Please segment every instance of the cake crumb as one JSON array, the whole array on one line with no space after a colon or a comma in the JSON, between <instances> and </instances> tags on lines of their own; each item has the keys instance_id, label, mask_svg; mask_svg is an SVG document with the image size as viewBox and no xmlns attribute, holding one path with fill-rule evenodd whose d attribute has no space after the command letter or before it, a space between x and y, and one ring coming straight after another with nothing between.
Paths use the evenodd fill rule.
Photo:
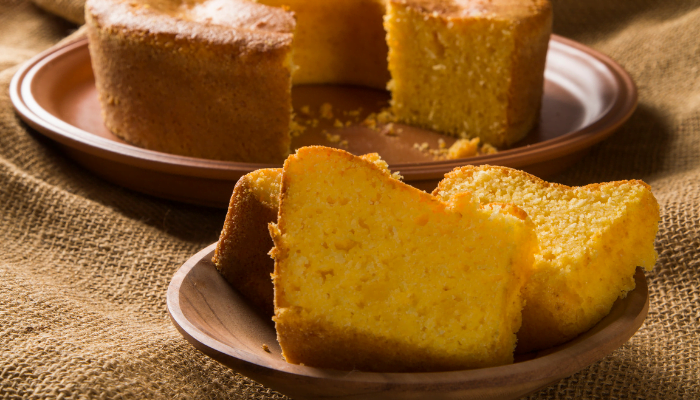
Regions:
<instances>
[{"instance_id":1,"label":"cake crumb","mask_svg":"<svg viewBox=\"0 0 700 400\"><path fill-rule=\"evenodd\" d=\"M271 352L269 348L266 344L262 344L262 346L261 346L264 351L268 353L272 353Z\"/></svg>"},{"instance_id":2,"label":"cake crumb","mask_svg":"<svg viewBox=\"0 0 700 400\"><path fill-rule=\"evenodd\" d=\"M413 148L414 148L422 152L423 152L429 149L429 144L426 142L422 142L424 143L414 143Z\"/></svg>"},{"instance_id":3,"label":"cake crumb","mask_svg":"<svg viewBox=\"0 0 700 400\"><path fill-rule=\"evenodd\" d=\"M297 122L297 120L292 115L292 120L290 123L290 135L293 137L297 137L301 135L306 129L306 126L304 126Z\"/></svg>"},{"instance_id":4,"label":"cake crumb","mask_svg":"<svg viewBox=\"0 0 700 400\"><path fill-rule=\"evenodd\" d=\"M361 125L365 126L371 129L376 129L377 124L376 117L376 113L371 113L362 121Z\"/></svg>"},{"instance_id":5,"label":"cake crumb","mask_svg":"<svg viewBox=\"0 0 700 400\"><path fill-rule=\"evenodd\" d=\"M361 125L366 126L372 129L376 129L378 125L383 125L395 122L395 117L389 108L385 108L378 113L371 113L362 121Z\"/></svg>"},{"instance_id":6,"label":"cake crumb","mask_svg":"<svg viewBox=\"0 0 700 400\"><path fill-rule=\"evenodd\" d=\"M335 119L334 123L334 127L336 128L340 128L344 127L344 125L339 119Z\"/></svg>"},{"instance_id":7,"label":"cake crumb","mask_svg":"<svg viewBox=\"0 0 700 400\"><path fill-rule=\"evenodd\" d=\"M305 105L300 108L300 113L305 116L311 116L311 110L309 105Z\"/></svg>"},{"instance_id":8,"label":"cake crumb","mask_svg":"<svg viewBox=\"0 0 700 400\"><path fill-rule=\"evenodd\" d=\"M333 119L333 108L331 104L326 102L321 105L320 110L320 114L321 118L328 119Z\"/></svg>"},{"instance_id":9,"label":"cake crumb","mask_svg":"<svg viewBox=\"0 0 700 400\"><path fill-rule=\"evenodd\" d=\"M437 142L438 148L432 149L428 142L420 143L414 143L413 148L425 153L429 153L435 160L448 160L471 157L480 155L493 154L498 152L497 148L489 144L485 144L481 145L479 138L469 139L458 139L453 145L448 148L444 139L439 138Z\"/></svg>"},{"instance_id":10,"label":"cake crumb","mask_svg":"<svg viewBox=\"0 0 700 400\"><path fill-rule=\"evenodd\" d=\"M377 122L381 124L386 124L391 122L395 122L395 117L391 111L391 110L387 108L382 110L377 114L376 119L377 117Z\"/></svg>"},{"instance_id":11,"label":"cake crumb","mask_svg":"<svg viewBox=\"0 0 700 400\"><path fill-rule=\"evenodd\" d=\"M384 125L381 130L380 132L388 136L397 136L398 134L397 130L395 128L394 123L389 123L385 125Z\"/></svg>"},{"instance_id":12,"label":"cake crumb","mask_svg":"<svg viewBox=\"0 0 700 400\"><path fill-rule=\"evenodd\" d=\"M483 145L480 150L480 154L494 154L498 153L498 149L495 147L487 143Z\"/></svg>"},{"instance_id":13,"label":"cake crumb","mask_svg":"<svg viewBox=\"0 0 700 400\"><path fill-rule=\"evenodd\" d=\"M447 159L456 159L470 157L477 155L480 140L478 137L473 139L458 139L448 150Z\"/></svg>"},{"instance_id":14,"label":"cake crumb","mask_svg":"<svg viewBox=\"0 0 700 400\"><path fill-rule=\"evenodd\" d=\"M332 143L336 143L340 142L341 138L340 135L336 134L332 134L326 131L323 131L323 133L328 141Z\"/></svg>"},{"instance_id":15,"label":"cake crumb","mask_svg":"<svg viewBox=\"0 0 700 400\"><path fill-rule=\"evenodd\" d=\"M347 111L346 115L353 117L359 117L360 114L362 110L361 106L359 109Z\"/></svg>"}]
</instances>

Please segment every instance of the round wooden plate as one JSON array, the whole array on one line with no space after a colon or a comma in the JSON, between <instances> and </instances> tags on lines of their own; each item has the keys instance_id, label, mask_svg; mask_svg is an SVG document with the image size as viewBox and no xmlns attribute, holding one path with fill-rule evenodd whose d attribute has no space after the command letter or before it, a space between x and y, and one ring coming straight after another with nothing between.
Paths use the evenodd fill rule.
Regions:
<instances>
[{"instance_id":1,"label":"round wooden plate","mask_svg":"<svg viewBox=\"0 0 700 400\"><path fill-rule=\"evenodd\" d=\"M550 44L545 74L545 88L539 125L524 139L509 149L496 154L449 161L436 161L426 152L415 149L414 144L426 142L435 150L441 137L449 146L455 139L434 132L407 126L397 126L398 136L385 135L356 123L358 119L348 118L351 111L362 108L363 116L388 105L388 92L358 87L338 86L301 86L293 88L293 102L299 116L302 105L316 111L324 101L333 104L335 116L343 122L356 122L347 128L335 128L332 120L322 120L319 125L293 140L292 148L313 144L339 147L339 142L331 142L323 130L348 142L342 147L355 154L378 152L389 164L391 169L401 173L407 183L430 192L445 174L456 167L467 164L492 164L521 169L541 177L556 173L576 162L591 146L609 136L631 115L637 104L637 89L628 74L616 63L606 56L571 40L553 34ZM280 166L272 165L217 161L173 155L138 148L117 138L103 125L86 38L45 51L27 63L15 74L10 87L10 95L16 111L27 124L58 143L71 158L103 178L132 189L157 196L197 204L226 207L236 180L254 169Z\"/></svg>"},{"instance_id":2,"label":"round wooden plate","mask_svg":"<svg viewBox=\"0 0 700 400\"><path fill-rule=\"evenodd\" d=\"M212 244L195 255L182 266L173 277L167 292L167 306L173 323L186 339L199 350L234 370L295 399L412 399L421 398L442 399L517 399L574 373L599 360L626 342L641 326L648 312L648 290L643 271L639 268L635 276L636 288L624 298L615 302L610 314L589 331L567 343L544 351L517 356L515 364L481 369L430 373L375 373L321 369L289 364L282 359L273 323L268 317L261 316L220 276L211 260L216 244ZM270 350L264 351L263 344Z\"/></svg>"}]
</instances>

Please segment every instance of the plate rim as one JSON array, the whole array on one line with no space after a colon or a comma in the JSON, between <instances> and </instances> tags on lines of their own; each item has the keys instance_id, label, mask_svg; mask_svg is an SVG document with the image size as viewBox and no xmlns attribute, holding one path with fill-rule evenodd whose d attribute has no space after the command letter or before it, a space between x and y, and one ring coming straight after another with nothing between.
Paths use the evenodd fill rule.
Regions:
<instances>
[{"instance_id":1,"label":"plate rim","mask_svg":"<svg viewBox=\"0 0 700 400\"><path fill-rule=\"evenodd\" d=\"M262 168L279 168L281 164L246 163L205 159L171 154L140 148L130 144L116 142L81 129L64 121L45 110L31 95L30 85L34 76L44 65L68 52L87 47L88 38L82 37L49 49L28 60L14 75L10 84L10 98L17 114L29 125L47 137L76 150L124 164L155 171L168 172L186 176L219 179L225 179L233 172L245 173ZM581 128L542 142L502 151L498 153L454 160L445 160L416 163L395 163L388 166L393 170L400 171L409 182L430 179L440 179L443 175L456 167L468 164L502 164L508 161L521 161L508 163L514 168L548 160L550 154L566 155L575 153L596 144L609 136L628 120L638 105L638 93L636 85L626 70L609 56L573 40L552 33L549 44L561 45L583 53L601 63L612 76L617 85L615 92L616 98L611 107L596 116L596 120Z\"/></svg>"},{"instance_id":2,"label":"plate rim","mask_svg":"<svg viewBox=\"0 0 700 400\"><path fill-rule=\"evenodd\" d=\"M575 339L571 342L540 352L538 357L508 365L467 370L436 372L402 373L382 373L355 371L342 371L287 364L285 368L278 369L265 360L251 353L227 345L209 336L197 328L187 319L180 306L180 288L192 269L212 255L216 246L217 241L196 253L177 270L168 286L166 304L171 321L186 340L203 353L225 364L223 360L240 362L245 366L268 375L312 382L318 380L332 382L403 387L403 389L420 388L427 390L439 386L443 390L447 387L462 388L468 384L475 388L487 388L490 381L501 382L507 378L517 385L533 381L537 371L549 371L545 379L539 373L536 380L543 383L542 388L557 380L571 375L600 360L627 342L643 324L649 311L649 290L643 269L638 267L634 276L636 288L628 293L624 304L625 310L632 309L634 317L631 322L624 318L618 319L586 338L584 333L581 340ZM615 341L606 340L620 326L626 327L624 335L617 336ZM234 350L240 357L224 352L226 347ZM227 365L238 372L248 376L246 372ZM609 314L600 322L608 322ZM601 343L607 344L604 348L597 347Z\"/></svg>"}]
</instances>

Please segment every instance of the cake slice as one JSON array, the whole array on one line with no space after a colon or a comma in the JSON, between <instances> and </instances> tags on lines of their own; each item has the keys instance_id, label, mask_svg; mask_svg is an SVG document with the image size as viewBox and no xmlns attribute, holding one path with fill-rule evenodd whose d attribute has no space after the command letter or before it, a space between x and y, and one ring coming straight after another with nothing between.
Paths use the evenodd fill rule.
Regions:
<instances>
[{"instance_id":1,"label":"cake slice","mask_svg":"<svg viewBox=\"0 0 700 400\"><path fill-rule=\"evenodd\" d=\"M533 225L524 212L515 206L502 204L479 205L468 193L458 195L445 202L392 178L388 171L367 160L343 151L321 147L306 147L288 158L284 165L278 222L269 226L275 246L271 253L274 257L275 319L278 338L285 358L290 363L345 370L382 371L438 371L491 366L511 363L523 305L520 290L530 272L537 243Z\"/></svg>"},{"instance_id":2,"label":"cake slice","mask_svg":"<svg viewBox=\"0 0 700 400\"><path fill-rule=\"evenodd\" d=\"M268 254L273 245L267 225L277 220L282 169L259 169L243 176L235 185L222 231L212 260L225 280L262 312L270 316L274 314L273 303L273 288L271 278L275 264Z\"/></svg>"},{"instance_id":3,"label":"cake slice","mask_svg":"<svg viewBox=\"0 0 700 400\"><path fill-rule=\"evenodd\" d=\"M282 170L283 169L260 169L249 173L240 178L234 188L220 237L212 260L225 280L263 313L271 317L274 315L272 274L274 269L274 261L268 254L273 246L267 224L277 221ZM380 169L388 172L388 166L376 153L360 156Z\"/></svg>"},{"instance_id":4,"label":"cake slice","mask_svg":"<svg viewBox=\"0 0 700 400\"><path fill-rule=\"evenodd\" d=\"M526 305L523 311L523 323L518 335L518 353L547 348L567 341L586 331L608 314L614 302L635 287L634 275L637 265L651 271L656 261L654 242L658 227L659 207L648 185L638 180L612 182L578 187L572 187L546 182L524 172L503 167L485 166L466 166L449 172L432 193L446 202L466 192L470 193L483 204L494 202L512 203L525 210L536 226L541 252L537 254L533 273L524 289Z\"/></svg>"},{"instance_id":5,"label":"cake slice","mask_svg":"<svg viewBox=\"0 0 700 400\"><path fill-rule=\"evenodd\" d=\"M385 25L389 50L389 68L392 78L388 88L392 91L392 109L398 121L462 137L479 138L484 142L498 147L512 144L524 137L537 122L543 93L545 60L551 31L552 12L549 0L451 0L445 1L423 0L389 0Z\"/></svg>"}]
</instances>

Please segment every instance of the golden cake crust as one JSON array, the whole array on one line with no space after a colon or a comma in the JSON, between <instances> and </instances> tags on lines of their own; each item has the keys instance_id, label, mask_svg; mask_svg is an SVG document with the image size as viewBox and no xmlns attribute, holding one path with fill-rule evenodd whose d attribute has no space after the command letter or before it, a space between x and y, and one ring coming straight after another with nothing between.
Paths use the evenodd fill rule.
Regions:
<instances>
[{"instance_id":1,"label":"golden cake crust","mask_svg":"<svg viewBox=\"0 0 700 400\"><path fill-rule=\"evenodd\" d=\"M641 180L634 179L632 180L624 180L601 183L594 183L578 187L567 186L567 185L546 181L538 177L524 171L502 166L488 165L472 166L474 165L468 165L463 167L458 167L446 174L444 178L433 191L432 195L444 198L445 193L449 179L455 178L458 175L462 175L470 176L479 171L496 171L504 176L511 176L523 178L535 184L547 189L553 189L567 191L578 189L590 191L595 191L606 187L626 185L630 184L644 188L650 192L652 187Z\"/></svg>"},{"instance_id":2,"label":"golden cake crust","mask_svg":"<svg viewBox=\"0 0 700 400\"><path fill-rule=\"evenodd\" d=\"M288 155L291 100L291 54L292 32L295 23L290 12L242 0L227 2L225 8L220 0L187 3L162 1L89 0L85 6L90 51L105 124L112 132L129 142L153 150L204 158L250 162L280 162ZM229 12L213 11L221 6Z\"/></svg>"},{"instance_id":3,"label":"golden cake crust","mask_svg":"<svg viewBox=\"0 0 700 400\"><path fill-rule=\"evenodd\" d=\"M89 0L87 4L87 13L93 24L103 30L129 37L133 40L146 43L160 44L167 40L182 44L197 43L212 51L229 50L231 45L237 46L241 51L264 52L279 48L285 48L291 45L295 23L293 14L280 8L266 6L247 0L203 0L199 1L177 0Z\"/></svg>"},{"instance_id":4,"label":"golden cake crust","mask_svg":"<svg viewBox=\"0 0 700 400\"><path fill-rule=\"evenodd\" d=\"M265 314L270 316L274 315L272 276L275 261L267 254L274 245L266 225L277 220L279 186L282 173L281 168L255 171L242 177L235 186L220 237L212 260L223 277L247 299ZM260 186L270 186L268 193L260 194ZM265 195L272 198L264 198Z\"/></svg>"},{"instance_id":5,"label":"golden cake crust","mask_svg":"<svg viewBox=\"0 0 700 400\"><path fill-rule=\"evenodd\" d=\"M540 18L541 15L545 15L550 12L551 6L548 0L436 0L390 0L391 2L403 4L410 8L413 8L425 13L442 16L446 18L455 18L472 17L477 16L487 18L505 19L522 21L532 17Z\"/></svg>"}]
</instances>

